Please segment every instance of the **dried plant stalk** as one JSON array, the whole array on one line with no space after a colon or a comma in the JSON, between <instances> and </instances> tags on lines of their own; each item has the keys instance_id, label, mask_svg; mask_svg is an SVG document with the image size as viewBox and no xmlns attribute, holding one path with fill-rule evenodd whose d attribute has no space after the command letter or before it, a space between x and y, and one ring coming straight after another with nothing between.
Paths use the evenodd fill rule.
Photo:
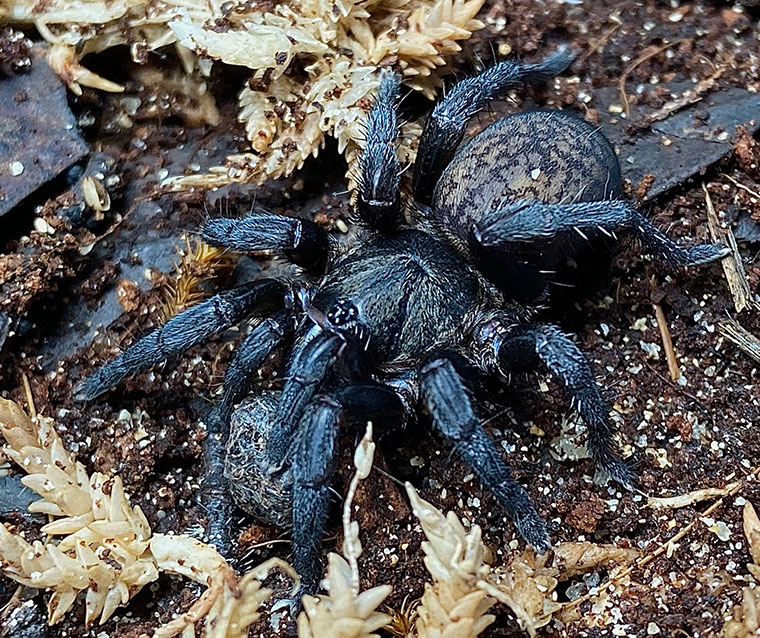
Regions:
<instances>
[{"instance_id":1,"label":"dried plant stalk","mask_svg":"<svg viewBox=\"0 0 760 638\"><path fill-rule=\"evenodd\" d=\"M475 638L496 618L487 612L495 601L478 585L491 571L484 561L486 549L482 542L480 528L475 524L468 534L454 512L450 512L445 516L431 504L421 499L414 488L407 483L406 488L415 515L419 520L427 540L421 545L425 554L424 564L434 580L433 584L428 583L417 611L418 619L416 627L418 638Z\"/></svg>"},{"instance_id":2,"label":"dried plant stalk","mask_svg":"<svg viewBox=\"0 0 760 638\"><path fill-rule=\"evenodd\" d=\"M211 246L200 239L191 240L190 236L184 235L185 249L177 249L179 257L170 280L165 287L163 305L161 309L162 319L166 321L178 313L199 302L208 296L207 292L203 290L202 285L209 280L224 273L228 273L234 268L236 261L234 254L222 248Z\"/></svg>"},{"instance_id":3,"label":"dried plant stalk","mask_svg":"<svg viewBox=\"0 0 760 638\"><path fill-rule=\"evenodd\" d=\"M751 638L760 635L760 588L756 585L744 587L742 603L734 607L730 618L724 625L719 635L720 638ZM750 554L753 562L748 564L747 568L756 580L760 580L760 519L751 503L747 501L744 506L743 517L743 529L748 542Z\"/></svg>"}]
</instances>

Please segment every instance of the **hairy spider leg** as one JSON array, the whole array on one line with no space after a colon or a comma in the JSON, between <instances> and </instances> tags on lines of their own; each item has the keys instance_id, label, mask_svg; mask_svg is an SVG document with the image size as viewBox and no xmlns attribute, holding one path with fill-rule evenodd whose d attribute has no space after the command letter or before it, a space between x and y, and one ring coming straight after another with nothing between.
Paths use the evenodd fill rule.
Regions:
<instances>
[{"instance_id":1,"label":"hairy spider leg","mask_svg":"<svg viewBox=\"0 0 760 638\"><path fill-rule=\"evenodd\" d=\"M702 244L691 247L681 246L658 229L629 203L618 200L551 204L534 201L517 203L492 211L486 211L483 218L472 227L473 238L483 246L513 251L537 251L561 237L575 234L587 240L588 234L599 231L608 235L625 229L631 231L656 255L665 259L674 266L693 266L712 262L727 255L730 249L720 244Z\"/></svg>"},{"instance_id":2,"label":"hairy spider leg","mask_svg":"<svg viewBox=\"0 0 760 638\"><path fill-rule=\"evenodd\" d=\"M434 188L463 138L469 119L480 111L492 100L504 97L508 91L524 83L537 84L545 82L563 72L576 56L568 47L562 46L540 63L533 64L505 61L488 68L477 75L458 81L436 105L425 123L414 168L413 189L415 200L426 206L431 205Z\"/></svg>"},{"instance_id":3,"label":"hairy spider leg","mask_svg":"<svg viewBox=\"0 0 760 638\"><path fill-rule=\"evenodd\" d=\"M283 253L294 263L313 272L324 272L329 250L329 240L327 232L313 221L267 213L257 213L239 219L229 218L208 219L202 227L202 237L210 244L242 251L273 251Z\"/></svg>"},{"instance_id":4,"label":"hairy spider leg","mask_svg":"<svg viewBox=\"0 0 760 638\"><path fill-rule=\"evenodd\" d=\"M434 424L444 437L453 444L456 450L483 483L495 496L511 517L517 529L525 540L540 553L545 553L551 546L544 522L533 506L525 489L511 478L511 469L502 459L492 441L483 428L473 410L464 385L452 362L447 358L439 358L423 366L421 371L420 382L421 393Z\"/></svg>"},{"instance_id":5,"label":"hairy spider leg","mask_svg":"<svg viewBox=\"0 0 760 638\"><path fill-rule=\"evenodd\" d=\"M294 549L293 564L302 580L300 595L316 593L323 573L323 566L320 546L326 523L330 497L330 488L335 470L339 436L341 425L348 423L364 424L368 421L385 425L403 422L405 415L404 404L392 389L376 384L358 384L315 396L305 409L298 430L292 464L294 478L292 516Z\"/></svg>"},{"instance_id":6,"label":"hairy spider leg","mask_svg":"<svg viewBox=\"0 0 760 638\"><path fill-rule=\"evenodd\" d=\"M270 474L275 474L284 468L294 448L294 438L306 406L316 393L346 347L346 337L336 332L322 330L315 327L312 338L298 347L288 367L288 371L274 418L276 426L266 444L267 456L273 461L269 470Z\"/></svg>"},{"instance_id":7,"label":"hairy spider leg","mask_svg":"<svg viewBox=\"0 0 760 638\"><path fill-rule=\"evenodd\" d=\"M228 367L224 380L224 395L221 401L211 409L206 419L206 438L204 442L204 473L200 497L200 501L207 513L206 539L226 555L230 548L229 523L233 510L233 504L229 496L224 472L226 451L229 434L229 417L234 405L242 399L249 390L253 377L269 355L292 330L292 312L281 311L259 323L241 343Z\"/></svg>"},{"instance_id":8,"label":"hairy spider leg","mask_svg":"<svg viewBox=\"0 0 760 638\"><path fill-rule=\"evenodd\" d=\"M138 373L187 350L215 333L228 328L252 313L268 314L284 304L287 287L282 282L272 279L264 279L245 284L222 292L203 302L189 308L173 317L162 326L147 335L132 345L116 358L99 369L80 384L74 395L75 401L89 401L99 396L129 376Z\"/></svg>"},{"instance_id":9,"label":"hairy spider leg","mask_svg":"<svg viewBox=\"0 0 760 638\"><path fill-rule=\"evenodd\" d=\"M223 383L224 394L222 399L217 406L221 414L227 419L235 404L244 398L252 384L252 379L267 357L293 330L293 313L289 311L280 311L266 318L257 325L242 342L236 351L227 369Z\"/></svg>"},{"instance_id":10,"label":"hairy spider leg","mask_svg":"<svg viewBox=\"0 0 760 638\"><path fill-rule=\"evenodd\" d=\"M398 137L398 125L396 109L399 90L399 77L391 71L384 71L376 96L365 127L365 145L360 162L358 180L358 191L355 211L361 220L368 225L387 233L394 231L401 221L400 178L400 168L395 148L395 143Z\"/></svg>"},{"instance_id":11,"label":"hairy spider leg","mask_svg":"<svg viewBox=\"0 0 760 638\"><path fill-rule=\"evenodd\" d=\"M541 362L558 378L571 398L573 405L587 426L589 433L588 445L590 454L597 466L626 488L633 489L636 480L635 473L617 454L614 438L616 430L610 416L610 407L603 397L587 359L577 346L555 325L534 324L525 326L507 328L496 337L489 340L492 360L502 374L532 370Z\"/></svg>"}]
</instances>

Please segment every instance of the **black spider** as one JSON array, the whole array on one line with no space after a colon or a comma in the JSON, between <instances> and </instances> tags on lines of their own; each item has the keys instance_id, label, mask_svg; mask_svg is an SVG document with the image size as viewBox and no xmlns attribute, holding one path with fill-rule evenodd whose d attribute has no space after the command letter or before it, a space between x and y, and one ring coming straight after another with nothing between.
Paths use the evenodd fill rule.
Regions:
<instances>
[{"instance_id":1,"label":"black spider","mask_svg":"<svg viewBox=\"0 0 760 638\"><path fill-rule=\"evenodd\" d=\"M89 377L77 390L76 399L89 401L129 376L178 354L253 314L262 318L239 347L226 373L223 398L210 417L211 487L221 489L219 459L232 409L244 396L251 378L274 347L289 340L282 391L262 394L243 403L231 417L237 428L231 441L228 470L244 507L275 522L292 524L294 563L308 593L316 590L322 572L319 543L324 530L341 424L348 421L402 424L422 402L436 427L509 513L522 536L541 553L551 546L543 521L478 420L460 373L467 366L489 375L505 375L544 364L562 383L589 429L589 450L597 465L626 487L633 485L634 473L616 454L610 410L582 353L558 327L534 322L531 302L544 301L550 272L556 272L619 230L631 230L657 256L682 266L708 263L726 254L720 245L678 246L621 198L620 167L611 146L596 127L561 111L528 111L498 120L460 148L467 122L489 102L520 84L542 82L562 72L573 59L568 49L562 48L539 64L504 62L455 84L435 107L423 130L413 176L414 205L405 211L400 196L400 166L396 155L398 78L386 71L368 120L355 215L365 230L349 251L333 251L326 232L311 221L267 214L207 221L202 234L209 243L242 251L278 251L314 275L301 281L257 280L224 292L177 315ZM226 505L222 491L215 502Z\"/></svg>"}]
</instances>

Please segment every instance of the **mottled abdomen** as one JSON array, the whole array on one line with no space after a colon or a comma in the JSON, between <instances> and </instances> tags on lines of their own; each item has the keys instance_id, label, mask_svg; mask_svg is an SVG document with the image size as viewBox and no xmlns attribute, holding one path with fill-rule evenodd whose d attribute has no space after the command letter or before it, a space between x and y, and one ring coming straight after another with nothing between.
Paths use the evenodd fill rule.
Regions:
<instances>
[{"instance_id":1,"label":"mottled abdomen","mask_svg":"<svg viewBox=\"0 0 760 638\"><path fill-rule=\"evenodd\" d=\"M530 260L535 269L507 265L495 252L486 251L473 255L472 225L486 212L523 200L539 200L547 203L601 200L619 198L622 193L620 167L613 148L598 128L575 116L559 110L537 110L523 112L498 120L461 147L443 174L434 192L432 220L462 253L487 271L490 265L504 273L509 272L510 279L530 277L541 270L562 268L567 257L571 259L588 243L579 236L578 241L564 242L545 247L541 253L531 255ZM531 298L541 286L537 284L522 297Z\"/></svg>"}]
</instances>

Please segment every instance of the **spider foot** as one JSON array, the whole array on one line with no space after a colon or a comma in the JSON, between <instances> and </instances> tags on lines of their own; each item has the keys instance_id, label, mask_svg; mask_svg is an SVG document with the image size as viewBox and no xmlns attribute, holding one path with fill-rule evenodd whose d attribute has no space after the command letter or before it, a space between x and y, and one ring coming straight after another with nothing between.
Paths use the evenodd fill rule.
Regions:
<instances>
[{"instance_id":1,"label":"spider foot","mask_svg":"<svg viewBox=\"0 0 760 638\"><path fill-rule=\"evenodd\" d=\"M515 526L520 534L528 544L532 546L538 554L545 554L551 547L551 542L546 527L545 523L535 510L524 515L519 517L515 516L514 521Z\"/></svg>"},{"instance_id":2,"label":"spider foot","mask_svg":"<svg viewBox=\"0 0 760 638\"><path fill-rule=\"evenodd\" d=\"M684 249L682 255L677 255L676 264L687 267L702 265L708 264L725 257L731 253L730 247L715 243L717 244L703 244Z\"/></svg>"},{"instance_id":3,"label":"spider foot","mask_svg":"<svg viewBox=\"0 0 760 638\"><path fill-rule=\"evenodd\" d=\"M605 472L616 482L627 490L632 491L636 490L637 478L635 470L628 464L620 458L614 457L614 458L602 464L598 464L599 468Z\"/></svg>"}]
</instances>

